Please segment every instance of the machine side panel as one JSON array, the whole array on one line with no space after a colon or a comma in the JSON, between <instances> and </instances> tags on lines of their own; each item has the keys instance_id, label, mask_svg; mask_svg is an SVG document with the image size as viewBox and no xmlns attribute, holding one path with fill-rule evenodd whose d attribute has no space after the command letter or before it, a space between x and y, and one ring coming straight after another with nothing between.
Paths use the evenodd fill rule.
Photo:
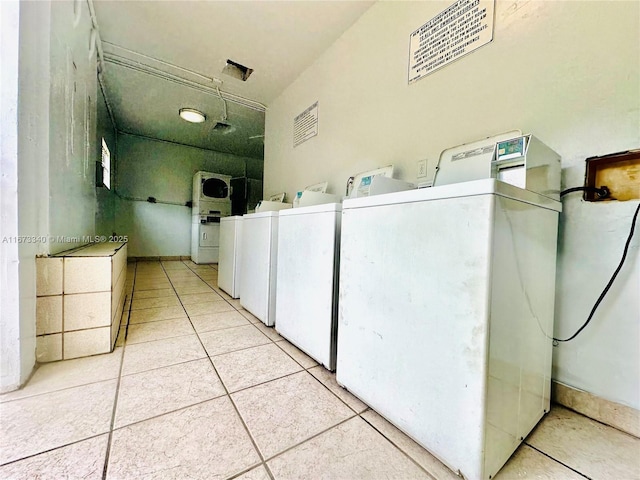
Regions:
<instances>
[{"instance_id":1,"label":"machine side panel","mask_svg":"<svg viewBox=\"0 0 640 480\"><path fill-rule=\"evenodd\" d=\"M482 470L487 369L490 254L495 195L480 195L343 210L341 241L337 376L339 382L452 468L468 478L479 478Z\"/></svg>"},{"instance_id":2,"label":"machine side panel","mask_svg":"<svg viewBox=\"0 0 640 480\"><path fill-rule=\"evenodd\" d=\"M555 286L556 247L558 212L508 198L498 197L495 209L495 227L493 251L491 318L485 467L483 478L493 477L549 408L549 403Z\"/></svg>"}]
</instances>

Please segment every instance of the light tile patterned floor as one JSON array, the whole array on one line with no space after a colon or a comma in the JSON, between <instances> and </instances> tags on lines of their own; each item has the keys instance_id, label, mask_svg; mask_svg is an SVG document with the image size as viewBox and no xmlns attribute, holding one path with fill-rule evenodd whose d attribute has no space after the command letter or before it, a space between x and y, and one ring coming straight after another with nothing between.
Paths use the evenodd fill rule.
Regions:
<instances>
[{"instance_id":1,"label":"light tile patterned floor","mask_svg":"<svg viewBox=\"0 0 640 480\"><path fill-rule=\"evenodd\" d=\"M190 262L142 262L128 265L128 298L116 350L110 354L42 365L23 389L0 396L0 479L206 479L275 480L322 479L451 479L458 478L434 457L337 384L334 375L264 325L218 288L216 266L198 266ZM556 405L495 478L500 479L640 479L640 440Z\"/></svg>"}]
</instances>

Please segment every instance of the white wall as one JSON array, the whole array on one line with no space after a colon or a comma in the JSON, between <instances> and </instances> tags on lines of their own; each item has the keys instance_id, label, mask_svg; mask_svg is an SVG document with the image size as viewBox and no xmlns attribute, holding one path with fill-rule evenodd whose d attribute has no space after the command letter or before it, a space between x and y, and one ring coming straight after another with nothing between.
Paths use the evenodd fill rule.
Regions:
<instances>
[{"instance_id":1,"label":"white wall","mask_svg":"<svg viewBox=\"0 0 640 480\"><path fill-rule=\"evenodd\" d=\"M49 233L53 236L65 236L72 237L95 234L96 191L95 186L97 84L96 69L96 54L89 56L91 24L87 2L63 0L51 2L51 50L50 171L49 186L50 190ZM75 247L76 243L53 242L49 246L52 254ZM77 22L75 8L79 9Z\"/></svg>"},{"instance_id":2,"label":"white wall","mask_svg":"<svg viewBox=\"0 0 640 480\"><path fill-rule=\"evenodd\" d=\"M94 156L96 162L101 159L102 141L104 137L110 152L111 164L111 190L104 187L96 187L96 198L97 202L95 224L96 222L96 235L111 236L115 231L115 222L116 196L114 190L115 171L117 147L116 141L117 137L117 133L115 127L112 123L108 112L106 103L101 89L98 86L97 93L98 99L97 104L96 127L96 142Z\"/></svg>"},{"instance_id":3,"label":"white wall","mask_svg":"<svg viewBox=\"0 0 640 480\"><path fill-rule=\"evenodd\" d=\"M378 2L269 106L266 118L265 169L265 195L285 190L290 197L304 185L329 180L331 193L342 193L348 176L365 170L394 163L400 178L415 182L418 160L427 158L429 175L433 174L441 150L515 128L534 134L563 156L563 187L583 184L585 157L635 148L640 144L640 60L639 34L640 4L636 2L533 2L496 2L494 41L412 85L407 85L409 34L448 6L452 2ZM638 270L638 238L634 239L627 264L588 334L555 349L554 373L555 379L615 401L640 409ZM561 336L578 329L618 261L636 202L585 205L579 194L567 197L560 231L556 334ZM293 118L318 100L319 104L319 135L293 149Z\"/></svg>"},{"instance_id":4,"label":"white wall","mask_svg":"<svg viewBox=\"0 0 640 480\"><path fill-rule=\"evenodd\" d=\"M190 256L191 209L183 205L192 199L192 180L195 173L201 170L239 177L262 178L262 161L208 150L171 143L118 132L117 145L117 160L116 191L118 198L116 204L116 231L118 235L127 235L129 239L128 256ZM156 197L157 203L149 203L145 201L149 197Z\"/></svg>"},{"instance_id":5,"label":"white wall","mask_svg":"<svg viewBox=\"0 0 640 480\"><path fill-rule=\"evenodd\" d=\"M2 109L2 197L2 238L32 238L48 234L49 85L50 2L2 2L0 6L2 39ZM32 243L2 243L0 266L0 341L1 361L0 391L8 391L16 388L26 381L35 363L35 256L49 251L46 242Z\"/></svg>"}]
</instances>

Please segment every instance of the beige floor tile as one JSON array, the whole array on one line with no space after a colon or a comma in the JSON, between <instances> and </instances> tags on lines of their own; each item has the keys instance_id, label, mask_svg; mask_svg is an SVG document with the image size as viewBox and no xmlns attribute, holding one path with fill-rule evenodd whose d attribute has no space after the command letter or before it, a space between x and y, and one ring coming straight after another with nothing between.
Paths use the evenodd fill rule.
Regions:
<instances>
[{"instance_id":1,"label":"beige floor tile","mask_svg":"<svg viewBox=\"0 0 640 480\"><path fill-rule=\"evenodd\" d=\"M13 400L56 391L117 378L119 374L122 357L122 348L117 348L110 353L40 365L28 382L23 388L0 396L0 401L4 402L9 400Z\"/></svg>"},{"instance_id":2,"label":"beige floor tile","mask_svg":"<svg viewBox=\"0 0 640 480\"><path fill-rule=\"evenodd\" d=\"M233 306L236 310L240 310L244 308L240 305L240 300L231 298L232 299L227 299L227 302Z\"/></svg>"},{"instance_id":3,"label":"beige floor tile","mask_svg":"<svg viewBox=\"0 0 640 480\"><path fill-rule=\"evenodd\" d=\"M234 480L271 480L267 472L263 466L259 466L235 478Z\"/></svg>"},{"instance_id":4,"label":"beige floor tile","mask_svg":"<svg viewBox=\"0 0 640 480\"><path fill-rule=\"evenodd\" d=\"M181 261L177 260L173 260L171 261L165 261L161 262L161 263L165 270L169 271L182 270L188 269L188 267Z\"/></svg>"},{"instance_id":5,"label":"beige floor tile","mask_svg":"<svg viewBox=\"0 0 640 480\"><path fill-rule=\"evenodd\" d=\"M286 340L282 340L275 343L282 349L304 368L309 368L319 365L316 361L310 357L293 345Z\"/></svg>"},{"instance_id":6,"label":"beige floor tile","mask_svg":"<svg viewBox=\"0 0 640 480\"><path fill-rule=\"evenodd\" d=\"M121 347L125 344L126 332L126 326L121 326L119 330L118 337L117 337L115 346L116 348Z\"/></svg>"},{"instance_id":7,"label":"beige floor tile","mask_svg":"<svg viewBox=\"0 0 640 480\"><path fill-rule=\"evenodd\" d=\"M129 325L126 344L128 345L136 343L146 342L185 335L193 334L194 331L188 319L178 319L164 320L152 322Z\"/></svg>"},{"instance_id":8,"label":"beige floor tile","mask_svg":"<svg viewBox=\"0 0 640 480\"><path fill-rule=\"evenodd\" d=\"M212 302L200 303L195 304L185 305L185 308L189 317L194 316L205 315L229 311L236 311L233 307L225 301L216 301Z\"/></svg>"},{"instance_id":9,"label":"beige floor tile","mask_svg":"<svg viewBox=\"0 0 640 480\"><path fill-rule=\"evenodd\" d=\"M541 422L525 442L568 466L591 478L606 479L623 479L640 478L640 439L631 436L559 406L554 405L550 412Z\"/></svg>"},{"instance_id":10,"label":"beige floor tile","mask_svg":"<svg viewBox=\"0 0 640 480\"><path fill-rule=\"evenodd\" d=\"M213 291L209 286L205 285L204 286L186 287L175 287L175 290L178 294L180 296L188 294L206 293L210 293Z\"/></svg>"},{"instance_id":11,"label":"beige floor tile","mask_svg":"<svg viewBox=\"0 0 640 480\"><path fill-rule=\"evenodd\" d=\"M110 424L116 388L117 380L109 380L104 382L90 384L8 402L0 404L0 464L33 455L93 436L108 432Z\"/></svg>"},{"instance_id":12,"label":"beige floor tile","mask_svg":"<svg viewBox=\"0 0 640 480\"><path fill-rule=\"evenodd\" d=\"M262 324L262 321L246 310L239 310L239 313L252 323L255 324Z\"/></svg>"},{"instance_id":13,"label":"beige floor tile","mask_svg":"<svg viewBox=\"0 0 640 480\"><path fill-rule=\"evenodd\" d=\"M159 281L167 281L167 276L164 272L160 271L161 272L149 273L138 273L135 277L135 281L144 281L148 282Z\"/></svg>"},{"instance_id":14,"label":"beige floor tile","mask_svg":"<svg viewBox=\"0 0 640 480\"><path fill-rule=\"evenodd\" d=\"M247 326L236 327L213 331L200 334L200 338L209 356L214 356L268 343L270 343L269 339L258 331L253 325L245 325Z\"/></svg>"},{"instance_id":15,"label":"beige floor tile","mask_svg":"<svg viewBox=\"0 0 640 480\"><path fill-rule=\"evenodd\" d=\"M368 408L368 406L338 384L335 377L335 373L332 373L322 366L318 366L309 369L308 371L323 384L351 408L358 413L362 412Z\"/></svg>"},{"instance_id":16,"label":"beige floor tile","mask_svg":"<svg viewBox=\"0 0 640 480\"><path fill-rule=\"evenodd\" d=\"M207 355L198 338L194 333L186 335L147 342L128 345L125 350L122 369L122 375L127 375L153 369L199 359L206 358Z\"/></svg>"},{"instance_id":17,"label":"beige floor tile","mask_svg":"<svg viewBox=\"0 0 640 480\"><path fill-rule=\"evenodd\" d=\"M248 436L229 399L225 396L114 431L108 469L108 479L114 480L119 479L125 480L144 478L182 480L186 478L195 479L220 479L227 478L258 464L260 460Z\"/></svg>"},{"instance_id":18,"label":"beige floor tile","mask_svg":"<svg viewBox=\"0 0 640 480\"><path fill-rule=\"evenodd\" d=\"M319 384L305 371L275 380L233 394L232 397L252 436L265 458L271 457L339 423L355 414L334 396Z\"/></svg>"},{"instance_id":19,"label":"beige floor tile","mask_svg":"<svg viewBox=\"0 0 640 480\"><path fill-rule=\"evenodd\" d=\"M212 359L221 378L229 391L233 392L294 373L303 370L299 365L273 343L214 357Z\"/></svg>"},{"instance_id":20,"label":"beige floor tile","mask_svg":"<svg viewBox=\"0 0 640 480\"><path fill-rule=\"evenodd\" d=\"M202 286L206 286L206 283L200 279L196 277L197 278L180 279L176 279L171 282L175 288L194 287Z\"/></svg>"},{"instance_id":21,"label":"beige floor tile","mask_svg":"<svg viewBox=\"0 0 640 480\"><path fill-rule=\"evenodd\" d=\"M377 430L389 440L409 456L424 469L428 472L435 478L439 480L459 480L460 478L429 452L406 435L373 410L369 410L361 414L362 418L368 422Z\"/></svg>"},{"instance_id":22,"label":"beige floor tile","mask_svg":"<svg viewBox=\"0 0 640 480\"><path fill-rule=\"evenodd\" d=\"M197 316L191 316L190 319L194 327L198 333L207 332L222 329L250 325L250 322L236 311L228 311L219 313Z\"/></svg>"},{"instance_id":23,"label":"beige floor tile","mask_svg":"<svg viewBox=\"0 0 640 480\"><path fill-rule=\"evenodd\" d=\"M163 288L165 289L145 290L137 291L137 290L133 293L133 297L134 301L140 299L165 297L176 296L175 291L171 288Z\"/></svg>"},{"instance_id":24,"label":"beige floor tile","mask_svg":"<svg viewBox=\"0 0 640 480\"><path fill-rule=\"evenodd\" d=\"M131 325L135 324L151 322L163 320L182 318L188 318L182 306L175 306L173 307L166 307L148 308L140 310L132 310L130 314L129 321Z\"/></svg>"},{"instance_id":25,"label":"beige floor tile","mask_svg":"<svg viewBox=\"0 0 640 480\"><path fill-rule=\"evenodd\" d=\"M494 478L497 480L518 480L525 479L548 480L584 480L585 477L578 474L556 461L540 453L526 445L521 445L518 449L505 465ZM460 477L454 476L450 478L458 478Z\"/></svg>"},{"instance_id":26,"label":"beige floor tile","mask_svg":"<svg viewBox=\"0 0 640 480\"><path fill-rule=\"evenodd\" d=\"M278 334L274 327L267 327L263 322L258 322L253 325L258 328L261 332L275 342L285 340L283 337Z\"/></svg>"},{"instance_id":27,"label":"beige floor tile","mask_svg":"<svg viewBox=\"0 0 640 480\"><path fill-rule=\"evenodd\" d=\"M136 281L134 285L134 292L150 290L166 289L171 288L171 284L168 280L166 281L153 281L155 282Z\"/></svg>"},{"instance_id":28,"label":"beige floor tile","mask_svg":"<svg viewBox=\"0 0 640 480\"><path fill-rule=\"evenodd\" d=\"M207 303L219 301L225 301L218 294L212 291L206 293L186 294L180 295L180 300L184 306L202 303Z\"/></svg>"},{"instance_id":29,"label":"beige floor tile","mask_svg":"<svg viewBox=\"0 0 640 480\"><path fill-rule=\"evenodd\" d=\"M218 287L217 280L213 281L208 281L207 283L216 293L220 295L223 299L228 301L233 299L230 295Z\"/></svg>"},{"instance_id":30,"label":"beige floor tile","mask_svg":"<svg viewBox=\"0 0 640 480\"><path fill-rule=\"evenodd\" d=\"M165 307L177 307L182 306L176 295L152 298L134 299L132 303L132 310L148 309L152 308Z\"/></svg>"},{"instance_id":31,"label":"beige floor tile","mask_svg":"<svg viewBox=\"0 0 640 480\"><path fill-rule=\"evenodd\" d=\"M119 390L114 429L211 399L226 394L224 389L208 358L161 368L122 377Z\"/></svg>"},{"instance_id":32,"label":"beige floor tile","mask_svg":"<svg viewBox=\"0 0 640 480\"><path fill-rule=\"evenodd\" d=\"M43 453L36 456L0 467L0 477L4 480L12 480L33 479L44 480L75 479L98 480L102 478L108 438L107 434L96 437Z\"/></svg>"},{"instance_id":33,"label":"beige floor tile","mask_svg":"<svg viewBox=\"0 0 640 480\"><path fill-rule=\"evenodd\" d=\"M333 479L366 480L387 478L416 480L423 479L434 480L359 417L355 417L269 461L268 465L277 480L310 478L317 479Z\"/></svg>"}]
</instances>

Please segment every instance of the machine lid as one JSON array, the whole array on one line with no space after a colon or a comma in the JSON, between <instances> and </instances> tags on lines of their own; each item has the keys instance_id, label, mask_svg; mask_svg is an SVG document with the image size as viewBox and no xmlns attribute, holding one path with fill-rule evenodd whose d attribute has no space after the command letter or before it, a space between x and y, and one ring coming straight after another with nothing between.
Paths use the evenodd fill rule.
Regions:
<instances>
[{"instance_id":1,"label":"machine lid","mask_svg":"<svg viewBox=\"0 0 640 480\"><path fill-rule=\"evenodd\" d=\"M544 196L500 181L492 178L428 188L410 190L368 197L352 199L346 199L343 204L343 212L351 209L420 202L440 200L452 198L488 195L494 195L512 199L559 212L563 210L560 202Z\"/></svg>"},{"instance_id":2,"label":"machine lid","mask_svg":"<svg viewBox=\"0 0 640 480\"><path fill-rule=\"evenodd\" d=\"M518 129L488 137L484 139L446 149L441 153L434 178L433 187L490 178L492 170L491 165L494 156L497 143L517 137L522 136L522 132Z\"/></svg>"},{"instance_id":3,"label":"machine lid","mask_svg":"<svg viewBox=\"0 0 640 480\"><path fill-rule=\"evenodd\" d=\"M310 214L332 212L342 212L342 203L325 203L314 205L304 206L280 211L280 216L290 216L295 215Z\"/></svg>"}]
</instances>

